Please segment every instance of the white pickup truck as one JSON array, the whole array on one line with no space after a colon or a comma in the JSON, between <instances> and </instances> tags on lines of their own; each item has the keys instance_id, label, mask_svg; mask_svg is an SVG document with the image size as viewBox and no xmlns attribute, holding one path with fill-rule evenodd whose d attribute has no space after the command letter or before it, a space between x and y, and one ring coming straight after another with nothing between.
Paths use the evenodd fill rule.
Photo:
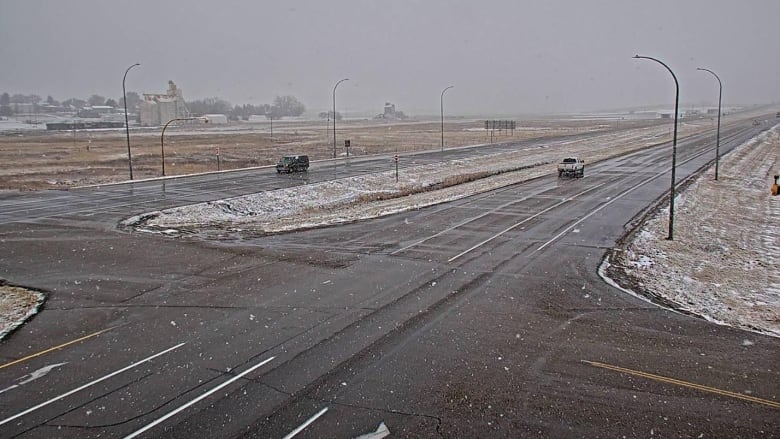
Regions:
<instances>
[{"instance_id":1,"label":"white pickup truck","mask_svg":"<svg viewBox=\"0 0 780 439\"><path fill-rule=\"evenodd\" d=\"M578 178L579 177L584 177L584 160L574 157L567 157L562 160L558 165L558 177L567 176Z\"/></svg>"}]
</instances>

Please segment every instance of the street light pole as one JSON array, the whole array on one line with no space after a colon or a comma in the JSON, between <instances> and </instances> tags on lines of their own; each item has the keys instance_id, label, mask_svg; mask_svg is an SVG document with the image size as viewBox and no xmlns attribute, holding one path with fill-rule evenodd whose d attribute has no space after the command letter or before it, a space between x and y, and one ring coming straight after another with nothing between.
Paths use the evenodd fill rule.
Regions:
<instances>
[{"instance_id":1,"label":"street light pole","mask_svg":"<svg viewBox=\"0 0 780 439\"><path fill-rule=\"evenodd\" d=\"M333 132L333 158L336 159L336 89L341 82L348 81L350 78L344 78L336 83L333 90L333 123L334 127Z\"/></svg>"},{"instance_id":2,"label":"street light pole","mask_svg":"<svg viewBox=\"0 0 780 439\"><path fill-rule=\"evenodd\" d=\"M205 124L208 123L208 118L204 117L190 117L186 118L175 118L168 121L164 126L162 130L161 137L161 156L162 172L162 176L165 176L165 164L164 143L164 135L166 128L167 130L168 125L175 121L203 120Z\"/></svg>"},{"instance_id":3,"label":"street light pole","mask_svg":"<svg viewBox=\"0 0 780 439\"><path fill-rule=\"evenodd\" d=\"M441 113L441 150L443 153L444 149L444 118L443 101L443 97L446 91L454 87L454 85L453 85L446 87L441 93L440 103Z\"/></svg>"},{"instance_id":4,"label":"street light pole","mask_svg":"<svg viewBox=\"0 0 780 439\"><path fill-rule=\"evenodd\" d=\"M716 151L715 174L715 180L718 181L719 167L719 142L720 136L721 114L722 83L719 77L711 70L704 68L697 68L697 70L705 71L711 73L718 80L719 84L719 90L718 113L717 129L716 142Z\"/></svg>"},{"instance_id":5,"label":"street light pole","mask_svg":"<svg viewBox=\"0 0 780 439\"><path fill-rule=\"evenodd\" d=\"M125 83L126 77L128 73L133 67L140 66L140 63L136 63L128 67L124 75L122 83L125 119L127 145L128 159L129 170L130 180L133 180L133 170L132 165L130 145L129 128L127 110Z\"/></svg>"},{"instance_id":6,"label":"street light pole","mask_svg":"<svg viewBox=\"0 0 780 439\"><path fill-rule=\"evenodd\" d=\"M678 122L679 85L678 81L673 71L663 62L655 58L645 56L635 55L634 59L648 59L657 62L666 68L672 76L674 80L676 89L675 102L675 111L674 126L673 145L672 158L671 177L670 200L669 226L667 240L673 240L675 191L676 175L676 162L677 144Z\"/></svg>"}]
</instances>

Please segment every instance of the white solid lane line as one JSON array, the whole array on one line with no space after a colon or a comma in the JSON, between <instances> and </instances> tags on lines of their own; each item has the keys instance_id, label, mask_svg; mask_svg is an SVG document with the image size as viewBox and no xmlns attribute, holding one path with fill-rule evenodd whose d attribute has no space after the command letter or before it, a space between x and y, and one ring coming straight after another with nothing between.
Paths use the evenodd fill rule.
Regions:
<instances>
[{"instance_id":1,"label":"white solid lane line","mask_svg":"<svg viewBox=\"0 0 780 439\"><path fill-rule=\"evenodd\" d=\"M125 439L130 439L138 436L195 404L234 382L264 365L273 360L276 357L270 357L230 379L209 391L192 400L160 418L138 430L126 436Z\"/></svg>"},{"instance_id":2,"label":"white solid lane line","mask_svg":"<svg viewBox=\"0 0 780 439\"><path fill-rule=\"evenodd\" d=\"M187 343L181 343L172 347L134 363L124 368L102 377L63 394L10 417L0 421L0 425L3 425L59 400L65 398L78 392L131 369L139 365L170 352L181 347Z\"/></svg>"},{"instance_id":3,"label":"white solid lane line","mask_svg":"<svg viewBox=\"0 0 780 439\"><path fill-rule=\"evenodd\" d=\"M324 414L328 409L328 407L325 407L298 427L286 435L283 439L291 439Z\"/></svg>"},{"instance_id":4,"label":"white solid lane line","mask_svg":"<svg viewBox=\"0 0 780 439\"><path fill-rule=\"evenodd\" d=\"M476 220L484 217L501 209L526 200L534 196L526 196L519 200L514 200L503 204L495 208L485 212L475 217L472 217L443 230L433 235L427 237L414 243L401 248L390 253L391 256L421 244L429 240L439 236Z\"/></svg>"},{"instance_id":5,"label":"white solid lane line","mask_svg":"<svg viewBox=\"0 0 780 439\"><path fill-rule=\"evenodd\" d=\"M593 215L617 200L634 190L662 176L671 170L671 166L669 169L656 173L653 177L646 179L641 183L634 186L621 193L579 220L575 222L563 231L536 249L536 251L540 251L578 225ZM701 153L698 153L687 159L680 162L677 166L681 166L695 159L704 154L705 151ZM685 179L675 182L675 187L676 187L683 183Z\"/></svg>"},{"instance_id":6,"label":"white solid lane line","mask_svg":"<svg viewBox=\"0 0 780 439\"><path fill-rule=\"evenodd\" d=\"M536 249L536 251L540 251L575 227L614 202L631 192L648 183L664 173L659 173L655 177L646 180L641 183L629 188L592 211L579 220L573 223L563 231Z\"/></svg>"},{"instance_id":7,"label":"white solid lane line","mask_svg":"<svg viewBox=\"0 0 780 439\"><path fill-rule=\"evenodd\" d=\"M447 262L451 262L476 249L519 226L549 211L582 195L606 184L607 183L601 183L563 200L509 227L505 229L493 236L458 254L448 259Z\"/></svg>"}]
</instances>

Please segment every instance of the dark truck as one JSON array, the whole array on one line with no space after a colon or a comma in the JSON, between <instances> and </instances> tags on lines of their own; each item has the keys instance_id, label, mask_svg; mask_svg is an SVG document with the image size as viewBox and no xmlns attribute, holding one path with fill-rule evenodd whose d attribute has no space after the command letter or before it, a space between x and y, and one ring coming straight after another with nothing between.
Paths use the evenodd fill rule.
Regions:
<instances>
[{"instance_id":1,"label":"dark truck","mask_svg":"<svg viewBox=\"0 0 780 439\"><path fill-rule=\"evenodd\" d=\"M277 173L281 173L304 172L308 170L309 166L309 160L308 156L304 155L298 155L294 156L285 156L280 159L276 166Z\"/></svg>"},{"instance_id":2,"label":"dark truck","mask_svg":"<svg viewBox=\"0 0 780 439\"><path fill-rule=\"evenodd\" d=\"M562 160L558 165L558 177L566 176L578 178L579 177L584 177L584 160L574 157L567 157Z\"/></svg>"}]
</instances>

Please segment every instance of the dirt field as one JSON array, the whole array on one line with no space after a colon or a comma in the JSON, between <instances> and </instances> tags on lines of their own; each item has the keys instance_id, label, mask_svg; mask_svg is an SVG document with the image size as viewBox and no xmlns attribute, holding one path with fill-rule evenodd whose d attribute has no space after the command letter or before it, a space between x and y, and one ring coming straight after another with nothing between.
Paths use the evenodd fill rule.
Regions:
<instances>
[{"instance_id":1,"label":"dirt field","mask_svg":"<svg viewBox=\"0 0 780 439\"><path fill-rule=\"evenodd\" d=\"M129 180L129 171L125 133L122 129L105 131L47 132L20 132L0 134L0 190L33 190L50 189ZM308 154L312 160L333 158L332 129L326 129L327 121L275 121L271 138L270 123L249 124L169 126L165 133L165 175L179 175L217 170L217 147L220 154L219 167L223 170L275 164L280 156L287 154ZM423 121L395 122L362 120L358 121L338 121L337 126L337 156L345 154L343 139L351 139L350 155L359 155L439 149L441 140L440 121ZM658 120L625 121L587 120L550 120L519 121L513 135L495 130L493 141L499 142L637 127L662 123ZM161 176L161 159L160 128L130 130L134 180ZM484 132L484 120L445 120L445 145L449 147L491 142L490 132Z\"/></svg>"}]
</instances>

